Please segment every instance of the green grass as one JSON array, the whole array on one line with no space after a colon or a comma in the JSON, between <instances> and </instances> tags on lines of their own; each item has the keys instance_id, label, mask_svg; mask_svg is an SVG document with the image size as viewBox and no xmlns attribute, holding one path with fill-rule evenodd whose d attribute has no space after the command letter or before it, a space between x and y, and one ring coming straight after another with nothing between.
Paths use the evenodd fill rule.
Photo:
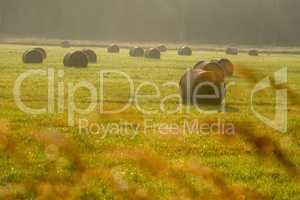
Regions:
<instances>
[{"instance_id":1,"label":"green grass","mask_svg":"<svg viewBox=\"0 0 300 200\"><path fill-rule=\"evenodd\" d=\"M288 158L298 166L300 165L299 106L295 101L289 103L288 114L289 124L287 133L279 133L271 129L256 118L250 109L250 95L254 84L238 75L227 79L226 82L235 82L235 85L230 87L226 94L227 112L207 115L199 112L193 107L184 106L182 112L169 115L159 110L160 103L165 95L178 93L176 87L166 87L162 84L170 81L178 83L182 74L200 60L209 60L215 58L226 57L232 60L236 67L241 69L246 67L256 72L257 77L261 79L284 67L288 67L288 78L289 86L295 93L300 94L300 55L262 55L258 57L250 57L244 53L237 56L228 56L222 53L208 52L194 52L193 57L177 56L175 51L164 52L160 60L128 57L128 49L122 49L120 54L108 54L104 49L98 48L94 49L99 57L99 64L90 64L87 69L65 68L62 63L63 56L70 50L56 47L45 47L49 56L42 65L22 64L22 53L31 46L0 45L0 118L1 124L7 123L10 130L0 130L0 134L8 134L11 148L0 148L0 200L9 191L15 199L27 199L46 198L42 195L60 194L57 199L69 196L79 199L111 199L118 198L119 193L113 190L106 179L100 176L82 177L86 172L79 172L74 163L73 152L54 142L43 142L35 137L51 133L59 133L76 146L76 154L87 169L107 169L122 175L122 182L140 188L155 199L167 199L177 193L177 197L190 196L180 190L191 185L202 195L215 193L216 189L213 185L184 171L180 179L185 183L183 188L162 172L161 176L154 176L148 171L139 166L136 161L126 159L113 152L129 149L147 150L156 153L169 164L176 167L186 162L195 162L208 167L222 175L228 185L240 185L263 194L271 199L282 200L300 200L299 180L293 178L286 173L283 166L271 159L260 157L252 146L240 138L236 138L232 141L217 135L204 136L192 134L186 135L161 135L156 128L147 130L147 134L143 134L144 120L152 120L157 123L179 124L196 119L200 122L215 122L220 118L227 123L238 123L255 124L253 131L257 134L268 134L282 146ZM133 80L136 89L144 81L150 81L158 85L161 92L162 98L140 97L141 107L156 112L152 114L143 114L137 111L134 105L122 113L112 115L99 113L97 109L87 115L75 115L75 127L67 127L67 112L68 84L89 81L99 89L99 74L100 70L117 70L127 73ZM15 103L13 92L15 81L20 74L31 69L47 69L64 70L64 76L61 80L56 76L56 87L58 81L63 81L65 89L65 112L39 115L28 115L19 110ZM79 118L88 119L92 122L105 125L127 121L139 128L137 136L132 137L136 130L132 127L128 135L109 135L104 138L100 135L79 134L78 123ZM115 74L105 75L105 86L104 105L106 109L123 107L128 99L128 87L125 78ZM43 77L33 77L22 84L22 98L24 103L30 107L39 108L47 106L47 80ZM268 116L273 116L275 102L274 93L271 89L257 96L255 108ZM76 105L84 109L90 102L90 93L84 89L79 89L76 93ZM175 98L164 103L167 109L177 108L179 100ZM53 143L59 148L57 153L50 152L50 159L47 153L47 143ZM152 87L141 88L141 94L155 94Z\"/></svg>"}]
</instances>

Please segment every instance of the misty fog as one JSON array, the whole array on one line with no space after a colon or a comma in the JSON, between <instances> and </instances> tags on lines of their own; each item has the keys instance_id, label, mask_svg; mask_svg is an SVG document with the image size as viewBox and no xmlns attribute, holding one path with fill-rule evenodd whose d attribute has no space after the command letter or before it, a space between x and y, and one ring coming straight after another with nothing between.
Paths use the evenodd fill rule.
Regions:
<instances>
[{"instance_id":1,"label":"misty fog","mask_svg":"<svg viewBox=\"0 0 300 200\"><path fill-rule=\"evenodd\" d=\"M300 5L300 0L0 0L0 36L57 38L64 39L126 41L152 42L156 41L223 44L238 44L295 45L300 45L300 29L299 25L300 17L299 9Z\"/></svg>"}]
</instances>

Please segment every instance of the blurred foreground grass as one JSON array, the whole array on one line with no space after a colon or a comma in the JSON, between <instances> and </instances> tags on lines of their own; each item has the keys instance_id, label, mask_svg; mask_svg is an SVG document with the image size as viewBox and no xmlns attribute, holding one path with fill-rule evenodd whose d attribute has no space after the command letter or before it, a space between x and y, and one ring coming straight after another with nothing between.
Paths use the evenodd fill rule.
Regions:
<instances>
[{"instance_id":1,"label":"blurred foreground grass","mask_svg":"<svg viewBox=\"0 0 300 200\"><path fill-rule=\"evenodd\" d=\"M262 55L258 57L250 57L245 54L230 57L218 52L196 52L190 57L177 56L175 50L164 53L161 60L152 60L141 58L132 58L128 56L128 50L122 49L121 53L116 55L106 53L104 49L98 48L94 49L99 57L99 63L90 65L87 69L63 68L62 61L64 54L70 50L47 46L48 57L42 65L24 65L21 61L22 51L31 47L8 45L0 45L0 189L0 199L219 199L259 199L296 200L300 199L299 179L297 169L300 164L299 137L300 112L298 100L300 88L300 55ZM259 121L253 114L250 107L250 95L255 82L249 77L239 74L227 79L227 83L234 83L227 92L226 98L227 112L207 115L199 112L193 107L184 107L182 112L168 115L159 109L163 97L169 94L177 94L177 88L173 86L164 86L166 82L178 82L184 71L200 60L208 60L222 57L229 57L238 69L250 69L258 81L284 67L288 68L288 85L295 95L290 97L288 112L289 127L287 133L278 133ZM129 75L134 81L135 89L146 80L158 84L162 98L150 98L143 96L139 98L141 108L153 111L153 114L142 114L133 105L120 114L100 114L97 109L87 115L75 115L75 127L68 127L68 92L67 84L88 81L100 89L99 72L102 70L119 70ZM13 91L15 81L20 74L31 69L44 69L64 70L64 78L55 77L57 87L59 80L65 85L65 112L39 115L29 115L21 112L14 102ZM193 134L183 134L183 126L173 131L161 131L158 127L146 128L145 121L149 121L153 124L179 125L195 121L210 124L219 122L223 124L234 123L236 135L232 136L221 135L217 133L209 135ZM127 80L115 73L105 74L104 89L104 108L109 110L123 107L129 99ZM47 79L43 77L33 77L22 84L22 100L28 106L38 108L47 106ZM273 117L275 102L275 91L271 89L257 95L255 108L269 117ZM77 107L85 108L90 102L90 93L84 89L79 89L75 96ZM78 127L80 118L89 121L92 134L82 131ZM165 109L170 110L177 108L178 99L174 98L164 103ZM110 124L118 124L129 129L128 134L118 134ZM140 94L155 94L153 88L146 86L141 89ZM97 130L94 124L105 128ZM122 125L125 121L131 125Z\"/></svg>"}]
</instances>

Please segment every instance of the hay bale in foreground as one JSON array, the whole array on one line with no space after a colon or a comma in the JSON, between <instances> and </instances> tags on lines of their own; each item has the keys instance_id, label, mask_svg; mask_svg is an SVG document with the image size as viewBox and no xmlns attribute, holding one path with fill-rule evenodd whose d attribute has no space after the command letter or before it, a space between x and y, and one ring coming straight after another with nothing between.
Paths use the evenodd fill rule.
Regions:
<instances>
[{"instance_id":1,"label":"hay bale in foreground","mask_svg":"<svg viewBox=\"0 0 300 200\"><path fill-rule=\"evenodd\" d=\"M216 62L211 62L201 61L196 64L195 64L193 68L196 69L200 69L206 71L212 72L216 74L217 81L220 82L224 82L225 76L225 72L223 68Z\"/></svg>"},{"instance_id":2,"label":"hay bale in foreground","mask_svg":"<svg viewBox=\"0 0 300 200\"><path fill-rule=\"evenodd\" d=\"M92 63L97 63L97 55L93 50L89 49L83 49L82 52L86 54L87 57L89 62Z\"/></svg>"},{"instance_id":3,"label":"hay bale in foreground","mask_svg":"<svg viewBox=\"0 0 300 200\"><path fill-rule=\"evenodd\" d=\"M225 96L225 85L219 82L217 75L211 71L206 71L199 69L193 69L186 72L182 77L180 81L181 96L184 104L210 104L217 105L221 104Z\"/></svg>"},{"instance_id":4,"label":"hay bale in foreground","mask_svg":"<svg viewBox=\"0 0 300 200\"><path fill-rule=\"evenodd\" d=\"M238 55L239 51L238 49L233 47L230 47L226 49L226 54L231 55Z\"/></svg>"},{"instance_id":5,"label":"hay bale in foreground","mask_svg":"<svg viewBox=\"0 0 300 200\"><path fill-rule=\"evenodd\" d=\"M70 42L68 41L64 41L61 43L61 47L64 48L70 48L71 46Z\"/></svg>"},{"instance_id":6,"label":"hay bale in foreground","mask_svg":"<svg viewBox=\"0 0 300 200\"><path fill-rule=\"evenodd\" d=\"M73 52L66 54L63 61L64 65L64 66L71 67L87 67L88 65L88 58L86 54L84 52L80 51L76 51L74 52Z\"/></svg>"},{"instance_id":7,"label":"hay bale in foreground","mask_svg":"<svg viewBox=\"0 0 300 200\"><path fill-rule=\"evenodd\" d=\"M119 53L120 51L120 49L118 45L114 44L110 45L107 49L107 52L112 53Z\"/></svg>"},{"instance_id":8,"label":"hay bale in foreground","mask_svg":"<svg viewBox=\"0 0 300 200\"><path fill-rule=\"evenodd\" d=\"M145 57L147 58L160 59L161 55L160 51L158 49L154 48L152 48L148 49L145 53Z\"/></svg>"},{"instance_id":9,"label":"hay bale in foreground","mask_svg":"<svg viewBox=\"0 0 300 200\"><path fill-rule=\"evenodd\" d=\"M36 50L37 50L41 52L43 56L43 59L46 59L47 58L47 54L46 50L40 47L37 47L33 49Z\"/></svg>"},{"instance_id":10,"label":"hay bale in foreground","mask_svg":"<svg viewBox=\"0 0 300 200\"><path fill-rule=\"evenodd\" d=\"M160 45L156 48L161 52L167 52L167 47L164 45Z\"/></svg>"},{"instance_id":11,"label":"hay bale in foreground","mask_svg":"<svg viewBox=\"0 0 300 200\"><path fill-rule=\"evenodd\" d=\"M43 55L41 51L34 49L30 49L32 50L28 50L24 52L23 57L23 63L29 63L33 64L42 63L43 61Z\"/></svg>"},{"instance_id":12,"label":"hay bale in foreground","mask_svg":"<svg viewBox=\"0 0 300 200\"><path fill-rule=\"evenodd\" d=\"M144 49L140 47L132 47L134 48L130 48L129 53L130 56L135 57L143 57L145 53Z\"/></svg>"},{"instance_id":13,"label":"hay bale in foreground","mask_svg":"<svg viewBox=\"0 0 300 200\"><path fill-rule=\"evenodd\" d=\"M225 75L228 76L232 76L234 73L234 66L232 62L229 59L223 58L219 60L218 63L224 70L225 71Z\"/></svg>"},{"instance_id":14,"label":"hay bale in foreground","mask_svg":"<svg viewBox=\"0 0 300 200\"><path fill-rule=\"evenodd\" d=\"M251 50L249 50L248 55L251 56L259 56L259 52L257 50L253 49Z\"/></svg>"},{"instance_id":15,"label":"hay bale in foreground","mask_svg":"<svg viewBox=\"0 0 300 200\"><path fill-rule=\"evenodd\" d=\"M187 56L191 56L192 54L192 49L189 47L185 46L178 49L178 55Z\"/></svg>"}]
</instances>

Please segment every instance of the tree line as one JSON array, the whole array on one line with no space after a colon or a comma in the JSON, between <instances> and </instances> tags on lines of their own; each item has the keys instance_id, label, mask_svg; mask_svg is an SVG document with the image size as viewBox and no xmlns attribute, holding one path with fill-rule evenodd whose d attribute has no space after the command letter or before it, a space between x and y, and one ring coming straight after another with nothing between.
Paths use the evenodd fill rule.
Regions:
<instances>
[{"instance_id":1,"label":"tree line","mask_svg":"<svg viewBox=\"0 0 300 200\"><path fill-rule=\"evenodd\" d=\"M300 6L300 0L85 0L28 0L24 1L16 0L0 0L0 34L27 37L36 37L70 39L125 41L162 41L188 43L245 44L274 45L300 45L300 28L298 24L300 17L298 10Z\"/></svg>"}]
</instances>

